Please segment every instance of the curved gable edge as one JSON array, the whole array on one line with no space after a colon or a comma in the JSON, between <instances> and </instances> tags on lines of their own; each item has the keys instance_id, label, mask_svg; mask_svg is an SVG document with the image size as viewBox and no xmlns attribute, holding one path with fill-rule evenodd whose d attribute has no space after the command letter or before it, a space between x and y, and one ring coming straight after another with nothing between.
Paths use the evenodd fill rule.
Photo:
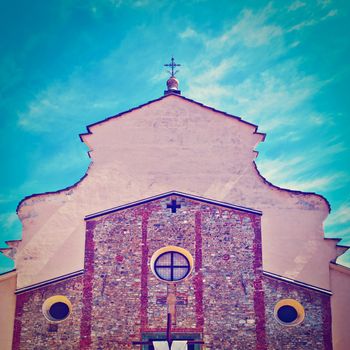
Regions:
<instances>
[{"instance_id":1,"label":"curved gable edge","mask_svg":"<svg viewBox=\"0 0 350 350\"><path fill-rule=\"evenodd\" d=\"M281 191L288 192L294 195L299 196L307 196L309 195L318 197L326 206L328 210L328 214L326 218L324 219L325 221L331 211L331 205L327 199L322 195L314 192L310 192L290 189L277 186L272 183L265 178L260 172L255 161L253 161L254 167L258 175L262 180L264 183L270 187ZM324 237L324 241L325 240L335 243L336 255L334 262L340 256L346 252L349 248L349 246L344 245L340 244L342 240L342 238L334 237Z\"/></svg>"}]
</instances>

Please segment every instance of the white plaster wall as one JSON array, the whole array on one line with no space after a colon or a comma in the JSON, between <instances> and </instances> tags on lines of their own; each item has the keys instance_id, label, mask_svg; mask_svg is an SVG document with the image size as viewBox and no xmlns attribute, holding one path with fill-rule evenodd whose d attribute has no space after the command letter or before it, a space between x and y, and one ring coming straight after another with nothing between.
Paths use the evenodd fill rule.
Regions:
<instances>
[{"instance_id":1,"label":"white plaster wall","mask_svg":"<svg viewBox=\"0 0 350 350\"><path fill-rule=\"evenodd\" d=\"M75 271L83 268L85 228L84 216L99 211L174 190L257 209L262 211L263 259L265 270L324 288L330 288L328 262L336 256L335 242L324 240L322 224L328 213L327 204L321 196L286 191L270 186L256 171L253 161L255 157L254 147L262 140L263 136L255 133L255 127L233 118L200 106L175 95L170 95L156 102L91 127L92 134L84 135L83 140L91 149L92 163L84 180L71 189L52 194L40 195L25 200L20 206L19 215L23 224L23 238L16 255L19 288Z\"/></svg>"}]
</instances>

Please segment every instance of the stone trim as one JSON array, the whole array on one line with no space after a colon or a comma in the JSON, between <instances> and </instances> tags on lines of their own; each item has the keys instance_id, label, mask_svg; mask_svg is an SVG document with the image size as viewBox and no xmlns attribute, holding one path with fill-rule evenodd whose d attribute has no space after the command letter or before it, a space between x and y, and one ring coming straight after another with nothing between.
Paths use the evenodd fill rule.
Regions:
<instances>
[{"instance_id":1,"label":"stone trim","mask_svg":"<svg viewBox=\"0 0 350 350\"><path fill-rule=\"evenodd\" d=\"M253 263L254 279L253 286L254 284L254 292L253 296L254 302L254 307L256 327L256 350L267 350L266 329L265 306L265 297L263 285L262 274L262 244L261 233L260 218L253 216L251 216L255 236L254 239L253 249L254 259Z\"/></svg>"},{"instance_id":2,"label":"stone trim","mask_svg":"<svg viewBox=\"0 0 350 350\"><path fill-rule=\"evenodd\" d=\"M204 288L203 284L202 263L202 229L201 231L202 225L202 221L201 212L197 211L195 214L195 275L194 279L195 297L196 322L196 327L202 334L204 325L203 304L203 294Z\"/></svg>"},{"instance_id":3,"label":"stone trim","mask_svg":"<svg viewBox=\"0 0 350 350\"><path fill-rule=\"evenodd\" d=\"M74 272L61 276L32 285L22 288L16 290L15 293L16 294L21 294L25 292L39 288L55 283L78 276L84 274L84 270L80 270L75 272Z\"/></svg>"},{"instance_id":4,"label":"stone trim","mask_svg":"<svg viewBox=\"0 0 350 350\"><path fill-rule=\"evenodd\" d=\"M263 275L264 275L271 278L283 281L309 289L331 296L332 296L333 293L329 290L328 290L299 281L295 280L285 277L269 272L265 271L263 271Z\"/></svg>"},{"instance_id":5,"label":"stone trim","mask_svg":"<svg viewBox=\"0 0 350 350\"><path fill-rule=\"evenodd\" d=\"M82 312L82 317L80 327L80 349L89 349L92 341L91 338L91 329L92 307L92 290L94 274L94 241L93 237L96 224L95 222L88 222L86 226L85 256L85 271L86 271L83 282L83 296L82 301L83 305Z\"/></svg>"},{"instance_id":6,"label":"stone trim","mask_svg":"<svg viewBox=\"0 0 350 350\"><path fill-rule=\"evenodd\" d=\"M152 212L152 208L145 207L141 214L142 219L141 223L142 241L142 250L141 273L141 284L140 289L141 287L140 298L140 309L141 329L142 333L148 326L148 317L147 313L148 307L148 255L149 251L148 246L148 231L147 227L149 218Z\"/></svg>"}]
</instances>

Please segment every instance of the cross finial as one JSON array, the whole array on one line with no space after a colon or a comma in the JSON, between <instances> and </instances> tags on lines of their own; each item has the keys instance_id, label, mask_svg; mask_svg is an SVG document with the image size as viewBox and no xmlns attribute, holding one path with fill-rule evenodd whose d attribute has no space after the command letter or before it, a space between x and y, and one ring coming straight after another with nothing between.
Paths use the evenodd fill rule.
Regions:
<instances>
[{"instance_id":1,"label":"cross finial","mask_svg":"<svg viewBox=\"0 0 350 350\"><path fill-rule=\"evenodd\" d=\"M179 71L175 71L174 73L174 68L182 65L180 64L176 64L174 59L172 56L171 61L171 63L169 64L164 64L164 66L169 67L171 67L171 73L169 70L168 72L171 76L172 77L176 76L174 75Z\"/></svg>"}]
</instances>

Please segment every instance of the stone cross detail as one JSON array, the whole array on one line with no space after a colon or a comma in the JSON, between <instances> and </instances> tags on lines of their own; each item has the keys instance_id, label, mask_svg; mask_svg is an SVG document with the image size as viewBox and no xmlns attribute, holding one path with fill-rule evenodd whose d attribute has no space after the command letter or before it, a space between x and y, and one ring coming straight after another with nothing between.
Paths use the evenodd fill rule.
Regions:
<instances>
[{"instance_id":1,"label":"stone cross detail","mask_svg":"<svg viewBox=\"0 0 350 350\"><path fill-rule=\"evenodd\" d=\"M172 325L176 325L176 284L172 283L173 284L168 284L167 289L167 298L168 312L171 316Z\"/></svg>"},{"instance_id":2,"label":"stone cross detail","mask_svg":"<svg viewBox=\"0 0 350 350\"><path fill-rule=\"evenodd\" d=\"M178 66L181 66L181 64L176 64L174 59L172 56L171 61L171 63L169 64L164 64L164 66L169 67L171 67L171 71L172 72L168 71L170 75L171 73L171 78L172 76L173 78L178 71L175 71L174 73L174 68Z\"/></svg>"},{"instance_id":3,"label":"stone cross detail","mask_svg":"<svg viewBox=\"0 0 350 350\"><path fill-rule=\"evenodd\" d=\"M180 204L177 204L176 199L175 200L171 200L171 203L167 204L167 208L171 208L172 212L172 213L176 213L176 210L182 207L181 206Z\"/></svg>"},{"instance_id":4,"label":"stone cross detail","mask_svg":"<svg viewBox=\"0 0 350 350\"><path fill-rule=\"evenodd\" d=\"M172 318L170 313L168 313L167 318L166 338L167 339L163 339L168 342L169 349L170 349L173 341L171 332L172 332L171 328L172 322ZM151 341L134 341L133 340L132 345L141 345L139 346L146 345L153 345L153 342ZM201 346L205 342L201 340L189 340L188 339L187 344L198 344Z\"/></svg>"}]
</instances>

